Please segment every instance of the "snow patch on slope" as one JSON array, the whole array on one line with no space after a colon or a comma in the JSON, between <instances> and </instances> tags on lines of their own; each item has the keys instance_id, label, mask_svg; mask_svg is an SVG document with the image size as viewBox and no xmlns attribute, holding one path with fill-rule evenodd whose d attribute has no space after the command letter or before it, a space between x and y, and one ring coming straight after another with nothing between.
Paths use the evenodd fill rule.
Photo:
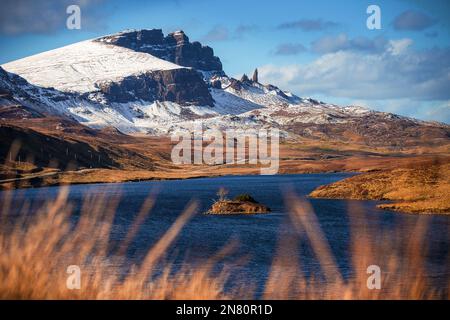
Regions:
<instances>
[{"instance_id":1,"label":"snow patch on slope","mask_svg":"<svg viewBox=\"0 0 450 320\"><path fill-rule=\"evenodd\" d=\"M101 43L91 40L87 40L11 62L3 65L4 70L17 74L26 79L30 83L42 87L52 87L64 92L88 93L98 90L97 84L108 81L114 81L122 79L127 76L158 70L168 70L184 68L168 61L157 58L147 53L137 52L123 47Z\"/></svg>"}]
</instances>

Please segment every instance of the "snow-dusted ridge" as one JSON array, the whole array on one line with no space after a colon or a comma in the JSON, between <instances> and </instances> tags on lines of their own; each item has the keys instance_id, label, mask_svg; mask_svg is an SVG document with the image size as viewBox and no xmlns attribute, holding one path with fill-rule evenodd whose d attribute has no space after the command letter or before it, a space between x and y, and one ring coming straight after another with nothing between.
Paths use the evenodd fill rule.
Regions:
<instances>
[{"instance_id":1,"label":"snow-dusted ridge","mask_svg":"<svg viewBox=\"0 0 450 320\"><path fill-rule=\"evenodd\" d=\"M2 65L6 71L17 74L24 78L31 84L42 87L51 87L64 92L71 92L84 93L98 91L98 85L104 82L120 80L127 76L145 73L147 71L179 69L184 67L158 58L146 53L137 52L123 47L101 43L94 40L87 40L31 56Z\"/></svg>"},{"instance_id":2,"label":"snow-dusted ridge","mask_svg":"<svg viewBox=\"0 0 450 320\"><path fill-rule=\"evenodd\" d=\"M275 127L288 131L295 126L300 127L297 132L313 130L304 126L337 125L361 122L368 120L377 123L398 119L410 123L426 123L420 121L387 113L372 111L363 107L353 106L342 107L308 98L302 98L271 85L263 85L257 81L247 80L237 80L229 77L222 71L199 71L170 62L147 53L108 43L108 37L102 37L104 41L92 40L84 41L8 63L1 66L11 74L0 74L0 89L5 88L12 92L15 99L24 105L39 112L69 117L81 123L94 128L112 126L126 133L168 134L183 128L191 128L195 123L202 122L206 128L252 128ZM167 79L158 85L173 86L174 78L170 71L189 71L198 77L212 104L177 103L170 99L163 100L143 98L130 91L161 90L161 87L149 87L153 82L138 77L142 74L145 78L149 73L166 72ZM193 90L191 80L183 75L177 78L187 82L186 86L174 92L174 97L182 91ZM106 96L107 92L120 90L120 99L112 100ZM132 81L125 84L119 82L130 77ZM107 88L101 87L106 83L116 85Z\"/></svg>"}]
</instances>

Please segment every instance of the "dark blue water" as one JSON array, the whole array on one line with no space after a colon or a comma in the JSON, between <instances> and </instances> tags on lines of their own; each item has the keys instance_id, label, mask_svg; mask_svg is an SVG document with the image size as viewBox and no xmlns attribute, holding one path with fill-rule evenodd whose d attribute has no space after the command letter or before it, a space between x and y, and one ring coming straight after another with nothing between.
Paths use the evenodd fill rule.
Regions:
<instances>
[{"instance_id":1,"label":"dark blue water","mask_svg":"<svg viewBox=\"0 0 450 320\"><path fill-rule=\"evenodd\" d=\"M266 176L237 176L183 180L125 183L114 185L72 185L69 198L78 211L86 194L106 195L110 199L121 197L121 201L115 218L112 239L119 241L124 238L128 227L134 220L142 204L152 190L158 190L156 205L141 227L127 254L127 262L138 262L155 241L159 239L178 217L190 200L195 199L199 201L200 208L199 212L205 212L217 197L216 193L222 186L230 191L229 198L241 193L249 193L258 201L270 207L273 211L268 214L246 216L242 215L224 216L198 214L187 224L168 254L168 258L178 267L184 264L201 265L209 257L215 254L233 239L238 239L238 247L224 262L240 262L240 267L235 267L234 281L256 283L259 293L262 289L275 254L279 236L289 238L297 233L289 223L288 215L283 196L287 188L293 188L298 196L305 196L319 185L327 184L345 178L350 174L313 174ZM357 201L310 199L325 236L330 245L341 271L345 277L352 273L349 248L352 231L365 227L374 243L381 241L385 235L391 236L395 234L399 244L413 235L414 226L420 220L428 224L427 242L430 248L426 255L428 275L439 283L447 283L450 276L446 259L449 247L450 216L422 216L394 213L377 209L375 201ZM51 188L31 189L14 191L15 203L14 208L18 211L24 199L31 201L36 208L50 197L55 197L59 190L56 186ZM299 261L307 274L318 269L318 263L306 241L302 241ZM356 204L359 210L348 209Z\"/></svg>"}]
</instances>

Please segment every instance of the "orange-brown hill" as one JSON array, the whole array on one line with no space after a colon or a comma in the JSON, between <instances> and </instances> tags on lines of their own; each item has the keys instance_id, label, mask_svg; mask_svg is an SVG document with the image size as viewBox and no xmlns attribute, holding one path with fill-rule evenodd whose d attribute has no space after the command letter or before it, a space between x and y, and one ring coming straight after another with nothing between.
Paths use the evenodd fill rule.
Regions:
<instances>
[{"instance_id":1,"label":"orange-brown hill","mask_svg":"<svg viewBox=\"0 0 450 320\"><path fill-rule=\"evenodd\" d=\"M415 165L413 164L407 167L366 173L348 178L328 185L322 186L311 192L310 196L316 198L360 199L361 200L391 200L392 203L381 204L377 206L384 209L410 213L431 214L429 213L450 214L450 163L448 159L444 161L436 161Z\"/></svg>"},{"instance_id":2,"label":"orange-brown hill","mask_svg":"<svg viewBox=\"0 0 450 320\"><path fill-rule=\"evenodd\" d=\"M260 174L259 165L240 164L228 165L174 165L171 160L171 151L174 144L169 137L127 135L114 128L92 129L73 121L56 117L46 117L30 115L22 118L0 118L0 188L11 188L65 184L94 183L110 183L159 179L178 179L213 176ZM332 172L366 172L404 167L410 163L428 162L433 158L449 159L449 144L442 141L436 145L410 147L393 150L389 147L375 147L357 143L326 139L307 139L298 137L290 140L282 140L280 146L280 163L279 174ZM11 155L10 148L14 141L20 141L20 149L15 157Z\"/></svg>"}]
</instances>

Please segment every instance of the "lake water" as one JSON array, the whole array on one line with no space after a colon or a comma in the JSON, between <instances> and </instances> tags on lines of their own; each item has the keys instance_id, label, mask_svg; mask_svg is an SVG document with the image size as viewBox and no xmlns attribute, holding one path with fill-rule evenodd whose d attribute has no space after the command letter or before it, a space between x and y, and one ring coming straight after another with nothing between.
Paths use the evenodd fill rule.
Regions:
<instances>
[{"instance_id":1,"label":"lake water","mask_svg":"<svg viewBox=\"0 0 450 320\"><path fill-rule=\"evenodd\" d=\"M347 177L351 174L338 173L336 174L312 174L265 176L235 176L197 179L114 184L76 185L71 187L69 199L78 211L85 194L101 194L110 197L122 197L114 222L112 239L120 241L125 236L128 226L132 223L144 201L152 189L157 188L158 193L156 205L142 226L127 255L130 264L140 259L156 240L160 238L176 219L191 199L198 199L200 206L200 213L206 211L215 199L218 188L225 187L230 191L229 198L241 193L249 193L258 201L270 207L273 211L268 214L246 216L242 215L224 216L197 214L185 227L167 256L178 266L185 264L200 265L233 239L237 239L239 243L238 249L227 260L235 259L245 256L247 260L236 273L234 281L256 283L257 293L261 292L275 254L278 236L296 232L286 223L288 214L284 203L283 192L288 188L293 188L298 195L304 196L320 185L327 184ZM427 272L440 285L447 283L450 276L448 265L443 258L448 255L449 245L450 216L422 216L394 213L377 209L375 201L355 201L365 211L352 214L352 222L356 227L366 225L368 230L378 235L397 232L400 238L409 237L418 219L426 220L429 227L427 238L430 248L427 257ZM336 200L310 199L321 226L344 276L351 274L349 247L351 232L348 208L352 201ZM16 204L13 208L19 209L24 198L30 201L36 206L58 193L58 186L49 188L31 189L13 191ZM300 258L306 273L317 270L318 264L311 251L303 245ZM374 243L380 239L373 238Z\"/></svg>"}]
</instances>

